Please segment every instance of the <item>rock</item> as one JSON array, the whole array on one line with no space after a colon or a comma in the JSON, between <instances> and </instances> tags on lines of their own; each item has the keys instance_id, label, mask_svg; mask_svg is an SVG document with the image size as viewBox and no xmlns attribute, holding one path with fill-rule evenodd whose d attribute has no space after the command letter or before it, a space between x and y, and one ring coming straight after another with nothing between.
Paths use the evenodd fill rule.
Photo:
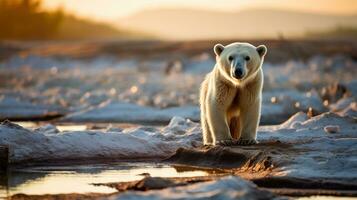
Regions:
<instances>
[{"instance_id":1,"label":"rock","mask_svg":"<svg viewBox=\"0 0 357 200\"><path fill-rule=\"evenodd\" d=\"M176 186L176 184L172 181L164 178L158 177L145 177L145 178L138 182L135 186L137 189L137 190L141 190L146 191L144 190L158 189L162 189L168 187Z\"/></svg>"},{"instance_id":2,"label":"rock","mask_svg":"<svg viewBox=\"0 0 357 200\"><path fill-rule=\"evenodd\" d=\"M247 167L247 170L259 171L268 169L273 166L271 158L266 151L258 150L248 150L240 148L239 146L235 147L225 147L218 146L207 149L193 149L179 148L174 155L164 161L172 162L177 164L181 164L195 166L211 167L228 168L238 168Z\"/></svg>"},{"instance_id":3,"label":"rock","mask_svg":"<svg viewBox=\"0 0 357 200\"><path fill-rule=\"evenodd\" d=\"M330 126L325 126L324 129L325 132L330 133L338 133L340 131L340 127L336 125L328 125Z\"/></svg>"},{"instance_id":4,"label":"rock","mask_svg":"<svg viewBox=\"0 0 357 200\"><path fill-rule=\"evenodd\" d=\"M155 190L162 189L170 187L181 186L193 183L215 180L213 179L217 179L217 177L162 177L151 177L149 173L143 173L138 175L144 176L145 177L140 180L133 181L114 183L99 183L95 185L103 185L115 188L119 191L142 191Z\"/></svg>"},{"instance_id":5,"label":"rock","mask_svg":"<svg viewBox=\"0 0 357 200\"><path fill-rule=\"evenodd\" d=\"M140 176L150 177L151 176L150 173L145 172L143 173L137 174Z\"/></svg>"}]
</instances>

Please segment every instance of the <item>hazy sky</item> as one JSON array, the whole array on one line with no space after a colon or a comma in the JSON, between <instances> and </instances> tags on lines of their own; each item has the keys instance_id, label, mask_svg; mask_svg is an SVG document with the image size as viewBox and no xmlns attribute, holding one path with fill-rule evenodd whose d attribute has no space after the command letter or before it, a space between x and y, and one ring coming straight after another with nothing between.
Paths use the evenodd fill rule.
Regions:
<instances>
[{"instance_id":1,"label":"hazy sky","mask_svg":"<svg viewBox=\"0 0 357 200\"><path fill-rule=\"evenodd\" d=\"M73 13L80 16L89 17L98 20L111 21L123 16L129 15L135 12L137 12L143 9L147 9L165 7L172 7L176 8L180 7L200 9L209 9L221 11L233 11L250 8L272 8L285 9L316 12L321 13L346 14L357 14L357 0L45 0L45 6L49 8L60 6Z\"/></svg>"}]
</instances>

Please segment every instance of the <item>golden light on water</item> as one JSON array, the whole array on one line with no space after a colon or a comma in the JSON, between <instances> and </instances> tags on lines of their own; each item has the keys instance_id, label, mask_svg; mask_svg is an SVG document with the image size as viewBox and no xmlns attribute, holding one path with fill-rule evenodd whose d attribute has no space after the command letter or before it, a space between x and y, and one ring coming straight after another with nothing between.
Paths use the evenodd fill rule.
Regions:
<instances>
[{"instance_id":1,"label":"golden light on water","mask_svg":"<svg viewBox=\"0 0 357 200\"><path fill-rule=\"evenodd\" d=\"M191 171L177 172L175 168L168 166L144 166L139 168L127 169L107 170L97 173L79 173L71 171L62 171L60 170L52 172L44 167L44 172L40 169L33 169L34 172L49 173L41 178L26 181L22 184L10 188L10 196L19 193L23 193L31 195L42 194L56 194L63 193L61 194L76 193L88 193L92 192L103 193L112 193L117 191L115 189L105 186L94 186L93 183L105 183L122 182L139 180L145 177L139 174L149 173L152 177L183 177L204 176L208 175L208 172L200 171ZM30 173L33 171L29 170L24 172ZM11 175L9 179L11 183ZM41 177L40 173L38 177Z\"/></svg>"},{"instance_id":2,"label":"golden light on water","mask_svg":"<svg viewBox=\"0 0 357 200\"><path fill-rule=\"evenodd\" d=\"M115 95L117 92L115 88L111 88L109 92L110 95Z\"/></svg>"},{"instance_id":3,"label":"golden light on water","mask_svg":"<svg viewBox=\"0 0 357 200\"><path fill-rule=\"evenodd\" d=\"M136 86L132 86L130 89L131 93L135 94L136 93L138 92L138 87Z\"/></svg>"},{"instance_id":4,"label":"golden light on water","mask_svg":"<svg viewBox=\"0 0 357 200\"><path fill-rule=\"evenodd\" d=\"M22 122L17 122L15 123L25 128L33 128L38 127L38 124L33 122L26 121Z\"/></svg>"},{"instance_id":5,"label":"golden light on water","mask_svg":"<svg viewBox=\"0 0 357 200\"><path fill-rule=\"evenodd\" d=\"M87 130L87 125L81 125L67 124L63 124L61 125L56 125L56 127L59 131L63 132L64 131L82 131ZM38 128L39 126L39 124L33 122L29 122L25 121L26 122L17 122L15 123L25 128L33 129L34 128Z\"/></svg>"},{"instance_id":6,"label":"golden light on water","mask_svg":"<svg viewBox=\"0 0 357 200\"><path fill-rule=\"evenodd\" d=\"M58 130L62 132L63 131L82 131L87 130L87 126L85 125L58 125L56 126Z\"/></svg>"},{"instance_id":7,"label":"golden light on water","mask_svg":"<svg viewBox=\"0 0 357 200\"><path fill-rule=\"evenodd\" d=\"M51 175L32 181L26 182L18 187L10 189L10 194L12 195L20 193L24 193L29 195L50 194L56 194L63 193L61 194L76 193L88 193L92 192L101 193L112 193L117 191L115 189L104 186L96 186L89 184L93 181L97 179L88 175L81 175L79 174L75 176L71 174L55 174Z\"/></svg>"},{"instance_id":8,"label":"golden light on water","mask_svg":"<svg viewBox=\"0 0 357 200\"><path fill-rule=\"evenodd\" d=\"M271 97L271 103L277 103L277 98L275 97Z\"/></svg>"},{"instance_id":9,"label":"golden light on water","mask_svg":"<svg viewBox=\"0 0 357 200\"><path fill-rule=\"evenodd\" d=\"M323 103L324 106L328 106L329 105L329 101L328 100L324 100Z\"/></svg>"}]
</instances>

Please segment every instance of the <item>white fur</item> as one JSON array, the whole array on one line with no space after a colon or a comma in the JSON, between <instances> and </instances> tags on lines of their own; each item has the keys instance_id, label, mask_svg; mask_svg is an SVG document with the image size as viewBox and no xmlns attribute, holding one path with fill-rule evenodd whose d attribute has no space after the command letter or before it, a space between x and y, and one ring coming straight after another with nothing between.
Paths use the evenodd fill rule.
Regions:
<instances>
[{"instance_id":1,"label":"white fur","mask_svg":"<svg viewBox=\"0 0 357 200\"><path fill-rule=\"evenodd\" d=\"M260 118L261 102L263 79L263 72L261 67L267 50L265 46L261 45L257 47L247 43L234 43L225 46L218 44L213 48L216 55L216 64L214 68L206 77L201 86L200 95L201 119L203 134L203 141L205 145L226 144L226 145L233 144L234 142L242 144L251 144L256 143L256 133ZM245 75L242 79L235 78L233 74L235 67L235 63L239 63L240 68L244 69ZM229 60L230 56L234 58L233 62ZM248 55L251 60L246 60Z\"/></svg>"}]
</instances>

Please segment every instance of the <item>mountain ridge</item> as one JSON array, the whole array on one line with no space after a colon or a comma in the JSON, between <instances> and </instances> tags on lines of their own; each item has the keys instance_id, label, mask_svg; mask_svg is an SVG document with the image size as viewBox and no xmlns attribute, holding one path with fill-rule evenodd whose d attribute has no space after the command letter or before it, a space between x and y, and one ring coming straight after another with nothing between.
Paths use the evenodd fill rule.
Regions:
<instances>
[{"instance_id":1,"label":"mountain ridge","mask_svg":"<svg viewBox=\"0 0 357 200\"><path fill-rule=\"evenodd\" d=\"M259 8L230 12L181 8L163 8L159 9L150 9L135 13L133 15L121 18L114 24L133 30L147 32L165 39L223 39L240 37L241 38L274 38L283 36L292 37L297 37L301 36L308 31L318 31L330 29L339 26L357 26L357 14L347 15L326 14L276 9L269 9Z\"/></svg>"}]
</instances>

